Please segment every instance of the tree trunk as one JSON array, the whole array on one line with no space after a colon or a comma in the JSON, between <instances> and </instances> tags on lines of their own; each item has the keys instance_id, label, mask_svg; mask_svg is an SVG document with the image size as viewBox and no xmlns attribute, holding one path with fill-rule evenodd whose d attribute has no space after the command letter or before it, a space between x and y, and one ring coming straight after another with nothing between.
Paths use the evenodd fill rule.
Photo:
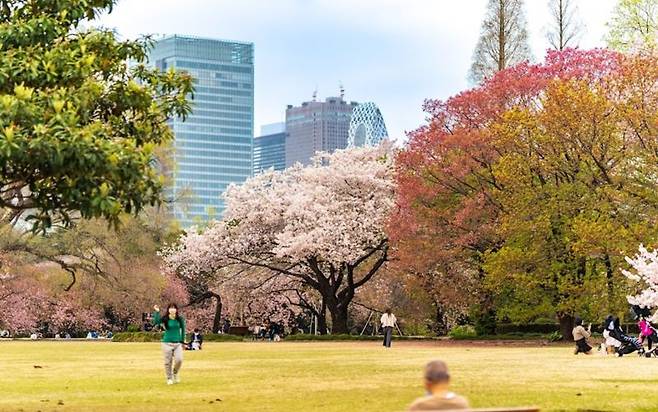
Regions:
<instances>
[{"instance_id":1,"label":"tree trunk","mask_svg":"<svg viewBox=\"0 0 658 412\"><path fill-rule=\"evenodd\" d=\"M506 43L507 41L505 29L506 21L505 22L506 17L505 2L501 0L499 2L499 17L498 40L498 71L503 71L506 67Z\"/></svg>"},{"instance_id":2,"label":"tree trunk","mask_svg":"<svg viewBox=\"0 0 658 412\"><path fill-rule=\"evenodd\" d=\"M331 316L332 324L332 334L349 334L348 323L348 303L336 303L335 299L334 299L327 303L327 308Z\"/></svg>"},{"instance_id":3,"label":"tree trunk","mask_svg":"<svg viewBox=\"0 0 658 412\"><path fill-rule=\"evenodd\" d=\"M216 304L214 317L213 322L212 332L216 333L216 332L220 330L221 326L221 315L223 306L221 298L222 297L218 294L213 295L216 299Z\"/></svg>"},{"instance_id":4,"label":"tree trunk","mask_svg":"<svg viewBox=\"0 0 658 412\"><path fill-rule=\"evenodd\" d=\"M574 319L573 315L569 314L558 314L558 318L560 327L560 333L565 341L573 341L573 336L572 332L574 325Z\"/></svg>"},{"instance_id":5,"label":"tree trunk","mask_svg":"<svg viewBox=\"0 0 658 412\"><path fill-rule=\"evenodd\" d=\"M327 307L326 302L322 298L321 309L319 313L317 327L320 331L320 335L326 335L328 330L327 325Z\"/></svg>"},{"instance_id":6,"label":"tree trunk","mask_svg":"<svg viewBox=\"0 0 658 412\"><path fill-rule=\"evenodd\" d=\"M442 336L447 335L448 331L446 315L443 306L439 302L435 302L436 311L435 315L436 327L437 336L438 335Z\"/></svg>"},{"instance_id":7,"label":"tree trunk","mask_svg":"<svg viewBox=\"0 0 658 412\"><path fill-rule=\"evenodd\" d=\"M613 270L611 261L610 256L606 253L604 257L604 262L606 270L606 275L607 295L607 304L608 312L612 312L613 310L614 291Z\"/></svg>"}]
</instances>

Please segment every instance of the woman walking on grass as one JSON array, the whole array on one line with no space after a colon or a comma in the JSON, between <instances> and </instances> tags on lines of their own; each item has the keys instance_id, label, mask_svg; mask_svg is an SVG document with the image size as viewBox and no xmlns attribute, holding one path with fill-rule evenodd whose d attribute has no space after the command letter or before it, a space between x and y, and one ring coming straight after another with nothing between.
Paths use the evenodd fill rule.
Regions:
<instances>
[{"instance_id":1,"label":"woman walking on grass","mask_svg":"<svg viewBox=\"0 0 658 412\"><path fill-rule=\"evenodd\" d=\"M170 303L164 316L161 316L159 305L154 305L153 322L154 326L161 325L164 330L161 347L164 359L164 363L165 373L168 385L180 382L179 372L183 361L183 348L185 336L185 319L180 315L177 304Z\"/></svg>"}]
</instances>

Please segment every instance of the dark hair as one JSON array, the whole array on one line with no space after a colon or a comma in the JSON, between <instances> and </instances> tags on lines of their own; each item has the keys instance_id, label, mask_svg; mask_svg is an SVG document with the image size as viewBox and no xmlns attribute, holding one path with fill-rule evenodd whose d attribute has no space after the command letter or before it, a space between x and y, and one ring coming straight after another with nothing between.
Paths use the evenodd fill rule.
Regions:
<instances>
[{"instance_id":1,"label":"dark hair","mask_svg":"<svg viewBox=\"0 0 658 412\"><path fill-rule=\"evenodd\" d=\"M575 319L575 325L577 326L581 326L583 322L583 321L580 317L576 316Z\"/></svg>"},{"instance_id":2,"label":"dark hair","mask_svg":"<svg viewBox=\"0 0 658 412\"><path fill-rule=\"evenodd\" d=\"M173 307L174 308L176 309L176 315L175 320L179 322L180 325L181 321L180 312L178 306L174 303L169 303L167 307L166 312L162 319L162 323L161 321L162 327L166 330L168 327L168 322L169 320L173 320L175 319L170 319L169 309Z\"/></svg>"},{"instance_id":3,"label":"dark hair","mask_svg":"<svg viewBox=\"0 0 658 412\"><path fill-rule=\"evenodd\" d=\"M443 361L435 360L430 362L426 365L425 372L425 379L432 384L440 383L449 381L450 377L447 366Z\"/></svg>"},{"instance_id":4,"label":"dark hair","mask_svg":"<svg viewBox=\"0 0 658 412\"><path fill-rule=\"evenodd\" d=\"M390 314L392 313L392 311L390 307L386 309L385 312L385 313Z\"/></svg>"}]
</instances>

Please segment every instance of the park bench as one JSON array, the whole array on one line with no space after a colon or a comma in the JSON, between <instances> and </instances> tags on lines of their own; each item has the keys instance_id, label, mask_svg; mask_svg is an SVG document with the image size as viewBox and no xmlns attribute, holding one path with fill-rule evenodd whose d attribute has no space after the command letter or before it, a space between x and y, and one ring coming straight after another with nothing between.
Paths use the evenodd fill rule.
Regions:
<instances>
[{"instance_id":1,"label":"park bench","mask_svg":"<svg viewBox=\"0 0 658 412\"><path fill-rule=\"evenodd\" d=\"M500 407L496 408L475 408L455 410L428 411L429 412L540 412L540 409L537 407Z\"/></svg>"},{"instance_id":2,"label":"park bench","mask_svg":"<svg viewBox=\"0 0 658 412\"><path fill-rule=\"evenodd\" d=\"M228 334L239 336L246 336L250 334L249 327L247 326L231 326L229 329Z\"/></svg>"}]
</instances>

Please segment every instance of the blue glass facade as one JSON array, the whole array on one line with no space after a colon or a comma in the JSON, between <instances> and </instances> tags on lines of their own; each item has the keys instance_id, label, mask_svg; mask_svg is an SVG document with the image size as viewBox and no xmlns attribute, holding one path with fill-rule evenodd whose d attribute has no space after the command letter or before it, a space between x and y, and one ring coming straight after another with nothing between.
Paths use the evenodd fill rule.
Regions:
<instances>
[{"instance_id":1,"label":"blue glass facade","mask_svg":"<svg viewBox=\"0 0 658 412\"><path fill-rule=\"evenodd\" d=\"M266 170L272 168L276 171L284 170L286 166L285 150L287 132L283 131L276 133L262 136L254 138L254 175L261 173Z\"/></svg>"},{"instance_id":2,"label":"blue glass facade","mask_svg":"<svg viewBox=\"0 0 658 412\"><path fill-rule=\"evenodd\" d=\"M175 118L171 123L175 136L174 150L175 166L173 173L173 196L175 200L183 199L175 205L175 216L184 227L204 222L212 218L221 218L224 209L223 192L232 183L242 183L252 175L253 165L254 59L254 47L252 43L248 43L177 36L170 36L156 42L150 54L150 63L163 70L172 68L189 72L193 78L195 89L191 115L184 121Z\"/></svg>"}]
</instances>

